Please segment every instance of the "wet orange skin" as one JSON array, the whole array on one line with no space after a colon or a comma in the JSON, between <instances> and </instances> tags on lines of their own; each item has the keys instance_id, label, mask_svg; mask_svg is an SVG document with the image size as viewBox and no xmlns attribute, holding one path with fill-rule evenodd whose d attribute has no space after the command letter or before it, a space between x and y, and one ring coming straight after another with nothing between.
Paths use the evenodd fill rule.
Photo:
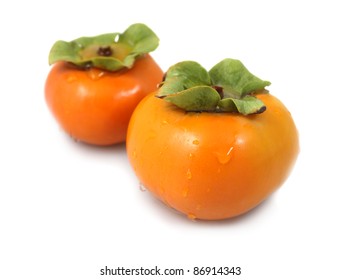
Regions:
<instances>
[{"instance_id":1,"label":"wet orange skin","mask_svg":"<svg viewBox=\"0 0 341 280\"><path fill-rule=\"evenodd\" d=\"M132 166L142 184L151 192L169 206L185 214L192 219L216 220L230 218L245 213L259 204L278 188L282 185L292 169L299 151L298 133L290 113L279 100L269 94L257 94L258 98L264 102L267 108L265 112L257 115L245 116L232 113L188 113L176 108L171 104L150 94L137 107L130 121L127 138L127 153Z\"/></svg>"},{"instance_id":2,"label":"wet orange skin","mask_svg":"<svg viewBox=\"0 0 341 280\"><path fill-rule=\"evenodd\" d=\"M94 68L87 70L83 70L64 62L56 63L52 68L47 78L45 86L45 95L46 101L55 118L64 130L72 137L83 142L96 145L111 145L125 141L129 120L134 109L141 99L151 92L156 90L157 84L162 81L163 72L150 55L145 55L137 60L132 69L115 72L110 72Z\"/></svg>"}]
</instances>

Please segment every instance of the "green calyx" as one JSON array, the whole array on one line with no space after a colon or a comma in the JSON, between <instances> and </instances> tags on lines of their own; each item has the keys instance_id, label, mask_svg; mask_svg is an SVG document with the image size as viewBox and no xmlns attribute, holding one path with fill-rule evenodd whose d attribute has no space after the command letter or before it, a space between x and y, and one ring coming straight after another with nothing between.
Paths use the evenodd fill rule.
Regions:
<instances>
[{"instance_id":1,"label":"green calyx","mask_svg":"<svg viewBox=\"0 0 341 280\"><path fill-rule=\"evenodd\" d=\"M261 91L266 93L265 88L270 82L262 80L250 73L246 68L239 60L231 59L224 59L213 67L210 71L206 71L201 65L193 61L186 61L178 63L169 68L156 96L169 102L186 111L199 112L205 111L212 112L236 112L244 115L255 114L264 112L266 108L263 102L256 97L256 93Z\"/></svg>"},{"instance_id":2,"label":"green calyx","mask_svg":"<svg viewBox=\"0 0 341 280\"><path fill-rule=\"evenodd\" d=\"M57 41L51 48L49 56L49 64L51 65L59 61L65 61L86 69L91 67L95 67L110 71L117 71L124 68L129 68L133 67L135 60L140 56L148 53L156 49L159 43L159 39L153 31L145 25L140 23L129 26L123 33L110 33L92 37L82 37L69 42L61 41Z\"/></svg>"}]
</instances>

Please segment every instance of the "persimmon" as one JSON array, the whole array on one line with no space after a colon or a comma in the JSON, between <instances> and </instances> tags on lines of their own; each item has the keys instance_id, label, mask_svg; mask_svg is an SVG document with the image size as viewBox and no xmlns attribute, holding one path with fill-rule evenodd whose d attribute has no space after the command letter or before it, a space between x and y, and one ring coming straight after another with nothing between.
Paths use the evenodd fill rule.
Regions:
<instances>
[{"instance_id":1,"label":"persimmon","mask_svg":"<svg viewBox=\"0 0 341 280\"><path fill-rule=\"evenodd\" d=\"M113 33L101 35L94 37L82 37L70 42L58 41L52 47L49 57L49 63L54 64L48 75L45 86L45 96L47 104L57 121L65 131L75 139L89 144L100 145L111 145L125 141L128 124L132 113L139 101L149 93L156 90L157 84L162 81L163 71L148 53L158 47L158 38L151 29L142 24L133 24L123 33Z\"/></svg>"},{"instance_id":2,"label":"persimmon","mask_svg":"<svg viewBox=\"0 0 341 280\"><path fill-rule=\"evenodd\" d=\"M299 152L299 142L297 129L290 113L283 103L264 88L271 84L252 75L238 60L225 59L208 72L199 64L189 61L179 63L171 67L167 72L165 81L158 90L144 98L136 108L130 121L126 143L129 160L141 184L167 205L183 213L192 219L217 220L234 217L247 212L257 206L282 185L290 173Z\"/></svg>"}]
</instances>

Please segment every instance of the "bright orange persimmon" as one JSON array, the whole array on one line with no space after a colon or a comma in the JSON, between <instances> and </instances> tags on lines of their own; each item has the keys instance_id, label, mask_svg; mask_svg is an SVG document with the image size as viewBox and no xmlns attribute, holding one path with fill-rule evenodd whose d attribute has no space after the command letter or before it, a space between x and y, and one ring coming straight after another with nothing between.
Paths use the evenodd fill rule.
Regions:
<instances>
[{"instance_id":1,"label":"bright orange persimmon","mask_svg":"<svg viewBox=\"0 0 341 280\"><path fill-rule=\"evenodd\" d=\"M163 72L155 62L149 55L145 55L137 60L133 68L129 70L122 70L118 72L111 72L94 68L86 70L79 69L71 65L64 62L57 63L51 70L46 81L45 94L47 103L53 114L66 132L76 139L87 143L99 145L109 145L125 141L127 129L130 117L138 102L149 93L155 90L158 84L162 79Z\"/></svg>"},{"instance_id":2,"label":"bright orange persimmon","mask_svg":"<svg viewBox=\"0 0 341 280\"><path fill-rule=\"evenodd\" d=\"M187 111L172 104L163 99L161 93L153 93L143 99L134 112L130 122L127 138L127 153L132 166L139 180L146 188L167 205L185 214L190 218L209 220L216 220L229 218L245 213L259 204L283 184L294 164L299 150L298 133L290 113L286 108L277 98L263 90L257 89L259 93L253 95L262 104L259 112L247 115L236 112L224 112L221 108L215 111Z\"/></svg>"},{"instance_id":3,"label":"bright orange persimmon","mask_svg":"<svg viewBox=\"0 0 341 280\"><path fill-rule=\"evenodd\" d=\"M163 71L148 53L158 45L158 39L152 31L142 24L135 24L130 27L122 34L117 33L101 35L97 37L83 37L71 42L58 41L51 50L50 57L50 64L54 64L47 78L45 86L45 95L46 101L55 118L64 130L75 139L86 143L98 145L110 145L125 141L128 124L132 113L139 101L149 93L156 90L157 84L162 81ZM140 47L145 44L145 48Z\"/></svg>"}]
</instances>

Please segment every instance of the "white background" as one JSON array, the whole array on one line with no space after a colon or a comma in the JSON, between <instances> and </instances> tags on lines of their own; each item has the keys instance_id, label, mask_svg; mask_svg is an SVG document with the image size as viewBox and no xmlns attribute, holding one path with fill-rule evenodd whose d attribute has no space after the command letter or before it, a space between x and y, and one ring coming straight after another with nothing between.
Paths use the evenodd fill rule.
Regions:
<instances>
[{"instance_id":1,"label":"white background","mask_svg":"<svg viewBox=\"0 0 341 280\"><path fill-rule=\"evenodd\" d=\"M132 1L13 1L1 1L0 8L1 41L0 46L0 133L0 279L73 279L140 279L140 277L118 277L100 276L100 269L104 267L148 268L153 267L191 269L195 266L241 266L243 275L231 277L194 277L189 273L178 278L158 277L165 279L341 279L340 262L340 157L340 74L341 56L340 31L341 21L338 1L187 1L183 0L161 1L138 0ZM50 47L58 39L67 40L109 32L123 31L134 22L144 22L160 36L160 46L152 55L164 70L177 61L195 59L208 69L225 57L238 58L256 75L271 82L270 91L284 102L291 112L299 129L301 151L296 165L290 177L278 192L255 210L239 218L220 222L194 222L168 209L147 193L140 190L138 181L129 165L123 145L106 148L91 147L74 142L60 130L47 108L44 98L44 82L49 69L47 58Z\"/></svg>"}]
</instances>

